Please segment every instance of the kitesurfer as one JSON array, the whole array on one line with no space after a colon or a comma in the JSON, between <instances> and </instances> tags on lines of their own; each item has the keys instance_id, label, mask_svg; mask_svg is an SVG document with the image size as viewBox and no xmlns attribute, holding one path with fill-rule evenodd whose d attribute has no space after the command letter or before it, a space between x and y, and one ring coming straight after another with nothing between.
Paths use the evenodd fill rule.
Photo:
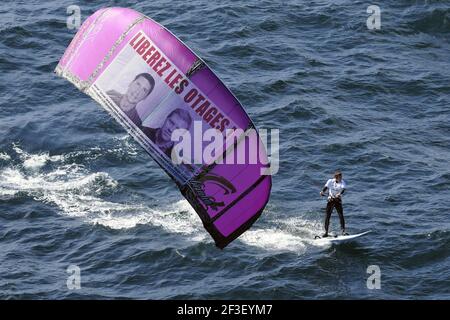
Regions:
<instances>
[{"instance_id":1,"label":"kitesurfer","mask_svg":"<svg viewBox=\"0 0 450 320\"><path fill-rule=\"evenodd\" d=\"M320 193L321 196L324 196L327 189L329 193L326 209L325 222L325 232L321 237L328 237L328 232L331 214L332 214L333 208L335 208L339 216L342 235L348 235L345 231L345 221L343 212L342 201L342 196L346 189L346 184L342 177L342 171L338 170L334 173L334 178L328 180Z\"/></svg>"}]
</instances>

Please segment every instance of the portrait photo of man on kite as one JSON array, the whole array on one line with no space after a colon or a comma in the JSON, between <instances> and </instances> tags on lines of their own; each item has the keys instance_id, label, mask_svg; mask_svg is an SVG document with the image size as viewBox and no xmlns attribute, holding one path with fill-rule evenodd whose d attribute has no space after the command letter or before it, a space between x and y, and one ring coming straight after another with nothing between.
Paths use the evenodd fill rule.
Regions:
<instances>
[{"instance_id":1,"label":"portrait photo of man on kite","mask_svg":"<svg viewBox=\"0 0 450 320\"><path fill-rule=\"evenodd\" d=\"M151 141L154 142L159 149L170 158L174 145L174 141L171 140L172 134L176 129L184 129L189 131L192 123L192 118L188 111L180 108L177 108L170 112L164 121L161 127L159 128L142 127L142 130Z\"/></svg>"},{"instance_id":2,"label":"portrait photo of man on kite","mask_svg":"<svg viewBox=\"0 0 450 320\"><path fill-rule=\"evenodd\" d=\"M127 116L130 120L138 126L142 125L142 121L136 109L137 104L147 98L152 91L155 86L155 81L153 77L148 73L140 73L131 81L126 89L125 93L123 94L115 90L110 90L106 92L107 94L112 100Z\"/></svg>"}]
</instances>

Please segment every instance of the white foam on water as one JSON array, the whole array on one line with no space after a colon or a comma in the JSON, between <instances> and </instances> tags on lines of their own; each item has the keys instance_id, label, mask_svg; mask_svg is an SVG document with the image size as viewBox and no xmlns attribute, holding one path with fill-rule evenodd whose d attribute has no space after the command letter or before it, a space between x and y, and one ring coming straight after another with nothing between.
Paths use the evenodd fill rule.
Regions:
<instances>
[{"instance_id":1,"label":"white foam on water","mask_svg":"<svg viewBox=\"0 0 450 320\"><path fill-rule=\"evenodd\" d=\"M239 237L240 240L246 244L273 251L293 251L301 254L306 252L308 246L314 246L323 247L325 246L314 241L314 236L320 232L315 222L298 217L282 219L269 222L277 228L255 229L252 228Z\"/></svg>"},{"instance_id":2,"label":"white foam on water","mask_svg":"<svg viewBox=\"0 0 450 320\"><path fill-rule=\"evenodd\" d=\"M16 168L6 168L0 172L0 190L5 190L16 193L21 192L25 192L32 196L40 196L48 194L52 192L70 195L71 192L80 193L95 191L100 192L106 187L113 187L117 186L117 182L113 180L105 173L100 172L84 175L76 172L82 171L79 168L65 165L65 169L59 168L53 172L42 174L29 175ZM96 188L97 184L103 180L104 184L100 189Z\"/></svg>"},{"instance_id":3,"label":"white foam on water","mask_svg":"<svg viewBox=\"0 0 450 320\"><path fill-rule=\"evenodd\" d=\"M74 158L81 156L83 156L90 160L94 160L100 157L105 156L108 154L114 154L118 156L129 156L133 157L138 155L138 147L128 135L112 139L118 142L116 146L111 148L102 148L97 146L89 148L88 150L73 151L63 155L56 155L50 156L48 152L33 154L28 153L22 149L17 144L13 144L13 149L23 162L22 165L25 169L35 170L39 169L51 162L60 162L69 161ZM0 160L10 160L11 158L7 153L0 153Z\"/></svg>"},{"instance_id":4,"label":"white foam on water","mask_svg":"<svg viewBox=\"0 0 450 320\"><path fill-rule=\"evenodd\" d=\"M116 150L122 151L126 151L128 155L134 156L138 155L138 150L140 150L137 145L132 138L128 135L124 135L124 136L117 138L113 138L118 141L124 147L120 147L116 148L110 150L114 151L118 151Z\"/></svg>"},{"instance_id":5,"label":"white foam on water","mask_svg":"<svg viewBox=\"0 0 450 320\"><path fill-rule=\"evenodd\" d=\"M282 230L274 229L250 229L238 238L244 243L248 245L254 246L268 250L275 251L295 251L301 253L306 250L306 246L304 242L303 238L294 235Z\"/></svg>"},{"instance_id":6,"label":"white foam on water","mask_svg":"<svg viewBox=\"0 0 450 320\"><path fill-rule=\"evenodd\" d=\"M123 229L132 228L139 224L149 224L160 226L169 231L188 234L193 234L199 230L197 226L202 224L195 212L185 200L180 201L162 210L156 210L140 204L125 204L103 200L97 196L106 190L114 189L118 184L106 173L101 172L85 174L82 168L62 166L51 172L43 174L28 175L15 168L6 168L0 172L0 197L13 196L19 193L24 193L38 201L53 204L61 209L61 213L68 216L79 217L90 223L98 224L115 229Z\"/></svg>"},{"instance_id":7,"label":"white foam on water","mask_svg":"<svg viewBox=\"0 0 450 320\"><path fill-rule=\"evenodd\" d=\"M94 196L82 195L63 195L52 193L46 195L42 200L56 205L62 210L62 214L69 216L82 218L89 223L101 225L115 230L135 228L138 225L151 225L160 227L170 232L192 235L199 239L196 235L200 229L201 222L196 220L196 214L192 218L188 212L186 217L180 216L176 214L180 212L175 208L165 208L161 210L153 209L141 204L125 204L106 201Z\"/></svg>"},{"instance_id":8,"label":"white foam on water","mask_svg":"<svg viewBox=\"0 0 450 320\"><path fill-rule=\"evenodd\" d=\"M5 161L7 161L11 159L11 158L8 154L0 152L0 160Z\"/></svg>"},{"instance_id":9,"label":"white foam on water","mask_svg":"<svg viewBox=\"0 0 450 320\"><path fill-rule=\"evenodd\" d=\"M48 153L41 153L43 154L33 155L27 155L27 158L24 160L23 165L25 168L35 170L35 169L39 169L44 166L49 162L63 161L63 157L59 156L51 156L50 157Z\"/></svg>"},{"instance_id":10,"label":"white foam on water","mask_svg":"<svg viewBox=\"0 0 450 320\"><path fill-rule=\"evenodd\" d=\"M140 204L124 204L101 199L100 195L106 191L114 190L119 183L104 172L89 173L81 164L63 164L68 155L56 156L50 156L46 153L34 154L28 154L15 145L14 150L19 155L23 166L11 166L0 170L0 199L7 199L19 195L24 194L38 201L55 205L59 208L62 215L81 218L88 223L97 224L113 229L126 229L133 228L140 224L147 224L160 227L170 232L191 235L191 239L200 241L205 239L206 235L199 217L186 200L178 201L161 209L156 209ZM41 168L50 161L54 162L61 161L53 170L46 172ZM124 152L118 148L115 152ZM112 152L113 149L104 151Z\"/></svg>"},{"instance_id":11,"label":"white foam on water","mask_svg":"<svg viewBox=\"0 0 450 320\"><path fill-rule=\"evenodd\" d=\"M24 168L34 170L39 169L46 165L49 161L50 162L64 161L64 156L57 155L55 156L50 156L48 152L41 153L37 154L30 154L21 149L18 145L13 145L13 149L19 156L22 161L22 165ZM11 157L8 155L9 159Z\"/></svg>"}]
</instances>

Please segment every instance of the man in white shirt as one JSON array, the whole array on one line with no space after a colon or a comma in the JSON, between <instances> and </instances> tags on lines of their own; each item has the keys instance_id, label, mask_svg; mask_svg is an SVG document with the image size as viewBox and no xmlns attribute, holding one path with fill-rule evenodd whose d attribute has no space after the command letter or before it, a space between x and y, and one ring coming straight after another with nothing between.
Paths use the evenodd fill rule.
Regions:
<instances>
[{"instance_id":1,"label":"man in white shirt","mask_svg":"<svg viewBox=\"0 0 450 320\"><path fill-rule=\"evenodd\" d=\"M346 184L342 177L342 172L339 170L337 170L334 175L334 179L329 179L320 193L321 196L324 196L327 189L329 193L328 200L326 209L325 224L325 232L321 237L328 237L328 233L330 218L334 207L335 208L339 216L342 233L342 235L348 235L345 231L345 222L343 212L342 202L341 197L344 192L346 188Z\"/></svg>"}]
</instances>

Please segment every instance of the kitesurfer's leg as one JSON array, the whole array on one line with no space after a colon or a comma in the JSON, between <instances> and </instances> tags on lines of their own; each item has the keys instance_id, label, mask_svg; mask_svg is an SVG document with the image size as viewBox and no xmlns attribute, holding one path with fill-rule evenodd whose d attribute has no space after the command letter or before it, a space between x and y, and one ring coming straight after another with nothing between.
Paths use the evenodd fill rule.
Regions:
<instances>
[{"instance_id":1,"label":"kitesurfer's leg","mask_svg":"<svg viewBox=\"0 0 450 320\"><path fill-rule=\"evenodd\" d=\"M326 237L328 236L328 232L330 220L331 214L334 206L334 202L331 200L330 199L327 203L326 212L324 228L325 226L325 232L322 237Z\"/></svg>"},{"instance_id":2,"label":"kitesurfer's leg","mask_svg":"<svg viewBox=\"0 0 450 320\"><path fill-rule=\"evenodd\" d=\"M339 216L342 233L344 235L346 234L345 229L345 221L344 217L342 204L341 200L336 200L335 204L336 210Z\"/></svg>"}]
</instances>

